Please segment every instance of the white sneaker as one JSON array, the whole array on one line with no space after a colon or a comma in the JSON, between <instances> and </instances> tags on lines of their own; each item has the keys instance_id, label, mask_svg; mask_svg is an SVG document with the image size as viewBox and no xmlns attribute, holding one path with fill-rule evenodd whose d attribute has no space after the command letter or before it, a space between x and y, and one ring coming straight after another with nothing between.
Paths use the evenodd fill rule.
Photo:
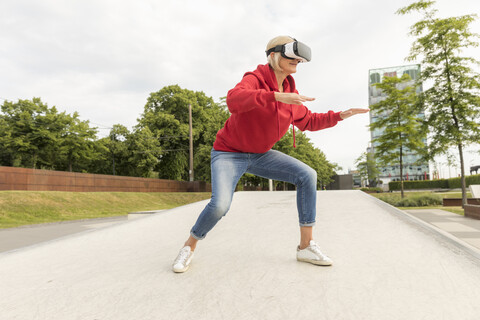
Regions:
<instances>
[{"instance_id":1,"label":"white sneaker","mask_svg":"<svg viewBox=\"0 0 480 320\"><path fill-rule=\"evenodd\" d=\"M322 253L315 241L311 240L308 247L302 250L297 246L297 260L299 261L308 262L317 265L328 266L332 265L332 261L329 257Z\"/></svg>"},{"instance_id":2,"label":"white sneaker","mask_svg":"<svg viewBox=\"0 0 480 320\"><path fill-rule=\"evenodd\" d=\"M173 271L177 273L181 273L187 271L189 267L189 265L193 257L194 253L191 249L191 247L189 246L184 246L180 251L177 257L174 262L172 267Z\"/></svg>"}]
</instances>

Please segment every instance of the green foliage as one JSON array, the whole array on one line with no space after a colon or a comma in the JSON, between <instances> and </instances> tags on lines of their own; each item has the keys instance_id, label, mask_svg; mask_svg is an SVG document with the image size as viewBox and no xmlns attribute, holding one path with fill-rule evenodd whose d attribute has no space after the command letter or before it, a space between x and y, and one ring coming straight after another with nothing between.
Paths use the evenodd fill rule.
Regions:
<instances>
[{"instance_id":1,"label":"green foliage","mask_svg":"<svg viewBox=\"0 0 480 320\"><path fill-rule=\"evenodd\" d=\"M471 185L476 185L480 184L480 175L471 175L466 177L466 187L468 187ZM461 188L461 178L459 177L455 178L453 178L449 179L449 188L453 189L454 188Z\"/></svg>"},{"instance_id":2,"label":"green foliage","mask_svg":"<svg viewBox=\"0 0 480 320\"><path fill-rule=\"evenodd\" d=\"M368 181L368 185L374 187L377 185L377 180L379 173L375 159L373 154L365 152L355 160L355 164L357 165L357 169L360 175L360 176L363 181Z\"/></svg>"},{"instance_id":3,"label":"green foliage","mask_svg":"<svg viewBox=\"0 0 480 320\"><path fill-rule=\"evenodd\" d=\"M69 115L64 112L59 113L55 107L50 108L38 98L30 100L20 100L16 103L7 101L1 106L2 114L0 114L0 165L64 170L73 170L73 167L84 168L86 164L81 162L94 156L93 145L96 133L95 129L89 127L88 121L82 121L78 119L78 114Z\"/></svg>"},{"instance_id":4,"label":"green foliage","mask_svg":"<svg viewBox=\"0 0 480 320\"><path fill-rule=\"evenodd\" d=\"M458 148L462 183L462 198L466 204L465 175L463 152L466 145L480 141L480 125L478 121L480 117L480 75L472 68L480 63L473 58L461 56L463 49L478 46L475 40L479 36L469 31L469 25L476 19L477 15L466 15L458 17L436 18L436 10L432 8L434 1L419 1L397 11L398 14L406 14L416 11L423 14L423 19L413 25L410 30L410 34L417 38L412 46L408 60L413 61L420 57L422 58L423 71L419 80L424 82L428 80L433 82L431 87L423 93L422 97L429 115L425 121L430 131L428 156L432 158L438 155L448 154L450 147Z\"/></svg>"},{"instance_id":5,"label":"green foliage","mask_svg":"<svg viewBox=\"0 0 480 320\"><path fill-rule=\"evenodd\" d=\"M449 184L447 179L440 179L436 180L432 180L410 181L404 181L404 189L406 190L421 189L448 189ZM389 190L393 191L400 190L401 187L400 182L396 181L391 181L393 182L389 182Z\"/></svg>"},{"instance_id":6,"label":"green foliage","mask_svg":"<svg viewBox=\"0 0 480 320\"><path fill-rule=\"evenodd\" d=\"M430 189L450 189L461 188L461 178L457 177L458 178L443 179L433 180L411 181L404 181L404 188L407 190ZM470 186L472 184L480 184L480 175L472 175L466 177L466 187ZM396 181L389 183L389 190L394 191L400 190L400 182Z\"/></svg>"},{"instance_id":7,"label":"green foliage","mask_svg":"<svg viewBox=\"0 0 480 320\"><path fill-rule=\"evenodd\" d=\"M211 180L211 167L210 169L211 152L217 133L224 125L230 114L229 113L226 103L226 97L222 97L219 102L208 106L205 110L204 126L202 130L202 143L197 143L198 147L194 150L195 154L194 159L194 165L195 179L198 180L210 182Z\"/></svg>"},{"instance_id":8,"label":"green foliage","mask_svg":"<svg viewBox=\"0 0 480 320\"><path fill-rule=\"evenodd\" d=\"M405 198L402 199L395 204L395 206L400 207L416 207L429 206L442 205L442 197L438 195L430 194L432 195L423 195L413 196Z\"/></svg>"},{"instance_id":9,"label":"green foliage","mask_svg":"<svg viewBox=\"0 0 480 320\"><path fill-rule=\"evenodd\" d=\"M112 128L108 137L99 140L99 147L105 150L104 156L97 162L90 172L108 174L127 176L146 177L151 177L158 162L158 158L161 154L161 150L160 143L148 128L136 128L132 133L123 125L116 124Z\"/></svg>"},{"instance_id":10,"label":"green foliage","mask_svg":"<svg viewBox=\"0 0 480 320\"><path fill-rule=\"evenodd\" d=\"M148 128L154 137L160 141L161 154L155 168L160 178L178 180L189 180L189 103L192 107L192 120L194 148L194 174L196 180L210 181L210 152L218 130L222 127L229 115L225 103L215 103L212 98L208 97L202 92L196 92L181 88L177 85L163 87L160 91L150 94L136 129Z\"/></svg>"},{"instance_id":11,"label":"green foliage","mask_svg":"<svg viewBox=\"0 0 480 320\"><path fill-rule=\"evenodd\" d=\"M383 82L374 85L387 95L385 99L375 104L370 106L372 113L376 115L375 119L370 125L370 130L381 129L383 133L373 140L375 143L375 157L383 165L398 165L400 168L400 177L403 177L403 163L407 150L414 151L420 153L424 150L425 146L423 141L426 136L426 132L420 128L422 119L417 115L421 112L421 106L416 98L415 87L407 86L411 81L409 74L404 74L400 79L396 76L383 78ZM403 186L401 188L403 197Z\"/></svg>"},{"instance_id":12,"label":"green foliage","mask_svg":"<svg viewBox=\"0 0 480 320\"><path fill-rule=\"evenodd\" d=\"M55 108L50 109L37 98L32 101L26 100L20 100L16 103L5 101L1 108L3 114L1 115L3 124L0 130L0 144L2 152L9 165L26 166L36 168L40 152L47 153L52 153L52 149L57 145L55 134L54 125L57 112Z\"/></svg>"},{"instance_id":13,"label":"green foliage","mask_svg":"<svg viewBox=\"0 0 480 320\"><path fill-rule=\"evenodd\" d=\"M361 191L369 193L374 193L372 192L378 193L382 193L383 191L383 189L379 187L364 187L359 189L361 190Z\"/></svg>"},{"instance_id":14,"label":"green foliage","mask_svg":"<svg viewBox=\"0 0 480 320\"><path fill-rule=\"evenodd\" d=\"M62 133L59 140L59 157L57 162L56 169L72 171L79 171L88 167L88 163L99 156L95 144L97 130L89 127L89 122L79 120L79 116L76 112L71 116L62 113Z\"/></svg>"},{"instance_id":15,"label":"green foliage","mask_svg":"<svg viewBox=\"0 0 480 320\"><path fill-rule=\"evenodd\" d=\"M398 207L414 207L433 206L442 205L443 201L442 196L434 194L418 194L410 195L406 197L402 198L397 193L396 195L390 194L378 195L379 199L392 205Z\"/></svg>"},{"instance_id":16,"label":"green foliage","mask_svg":"<svg viewBox=\"0 0 480 320\"><path fill-rule=\"evenodd\" d=\"M133 133L129 134L126 141L128 153L127 161L129 170L127 175L139 177L150 177L159 161L158 159L161 154L161 149L160 142L152 133L149 128L136 128Z\"/></svg>"}]
</instances>

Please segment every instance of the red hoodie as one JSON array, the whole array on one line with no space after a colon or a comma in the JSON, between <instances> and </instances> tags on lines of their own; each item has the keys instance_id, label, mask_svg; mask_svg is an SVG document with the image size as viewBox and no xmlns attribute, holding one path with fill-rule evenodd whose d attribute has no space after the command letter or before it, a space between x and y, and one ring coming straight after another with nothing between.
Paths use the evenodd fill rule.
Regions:
<instances>
[{"instance_id":1,"label":"red hoodie","mask_svg":"<svg viewBox=\"0 0 480 320\"><path fill-rule=\"evenodd\" d=\"M335 126L340 119L340 112L313 113L304 106L286 104L275 101L274 92L279 92L275 74L272 68L268 64L259 65L255 71L246 73L240 83L227 93L227 105L231 114L222 129L218 131L213 147L218 151L260 153L268 152L274 145L287 131L291 124L302 130L315 131ZM298 93L293 77L289 75L283 82L284 92Z\"/></svg>"}]
</instances>

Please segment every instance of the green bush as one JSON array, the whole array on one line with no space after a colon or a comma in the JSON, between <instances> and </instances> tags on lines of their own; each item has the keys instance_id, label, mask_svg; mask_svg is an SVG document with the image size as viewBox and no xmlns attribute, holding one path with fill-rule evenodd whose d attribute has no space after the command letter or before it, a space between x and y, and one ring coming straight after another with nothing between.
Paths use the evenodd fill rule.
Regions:
<instances>
[{"instance_id":1,"label":"green bush","mask_svg":"<svg viewBox=\"0 0 480 320\"><path fill-rule=\"evenodd\" d=\"M461 178L458 177L456 178L433 180L408 181L404 181L404 190L425 189L450 189L461 188ZM472 175L466 177L466 185L467 187L472 184L480 184L480 175ZM401 189L399 181L389 182L389 191L397 191Z\"/></svg>"},{"instance_id":2,"label":"green bush","mask_svg":"<svg viewBox=\"0 0 480 320\"><path fill-rule=\"evenodd\" d=\"M480 175L471 175L466 177L466 183L467 187L471 185L475 185L480 184Z\"/></svg>"},{"instance_id":3,"label":"green bush","mask_svg":"<svg viewBox=\"0 0 480 320\"><path fill-rule=\"evenodd\" d=\"M411 198L404 198L397 202L394 206L399 207L417 207L420 205L417 205L417 201Z\"/></svg>"},{"instance_id":4,"label":"green bush","mask_svg":"<svg viewBox=\"0 0 480 320\"><path fill-rule=\"evenodd\" d=\"M404 181L404 190L421 189L448 189L448 180L446 179L440 179L438 180L431 180L409 181ZM401 188L400 181L389 182L389 190L393 191L400 190Z\"/></svg>"},{"instance_id":5,"label":"green bush","mask_svg":"<svg viewBox=\"0 0 480 320\"><path fill-rule=\"evenodd\" d=\"M454 188L461 188L461 178L459 177L455 178L448 179L449 183L449 188L453 189Z\"/></svg>"},{"instance_id":6,"label":"green bush","mask_svg":"<svg viewBox=\"0 0 480 320\"><path fill-rule=\"evenodd\" d=\"M443 201L441 196L432 194L433 195L428 195L412 196L401 200L395 205L398 207L416 207L429 206L442 205Z\"/></svg>"},{"instance_id":7,"label":"green bush","mask_svg":"<svg viewBox=\"0 0 480 320\"><path fill-rule=\"evenodd\" d=\"M470 176L466 176L465 181L466 179L466 187L468 187L473 184L480 184L480 175L472 175ZM461 178L459 177L455 178L453 178L449 179L449 186L451 189L456 188L461 188Z\"/></svg>"},{"instance_id":8,"label":"green bush","mask_svg":"<svg viewBox=\"0 0 480 320\"><path fill-rule=\"evenodd\" d=\"M361 191L368 192L375 192L380 193L384 191L381 188L377 187L364 187L360 189Z\"/></svg>"},{"instance_id":9,"label":"green bush","mask_svg":"<svg viewBox=\"0 0 480 320\"><path fill-rule=\"evenodd\" d=\"M442 205L443 201L442 196L434 194L422 195L414 195L406 197L402 199L399 194L392 194L390 195L379 196L378 198L383 201L388 203L396 207L416 207L431 206Z\"/></svg>"},{"instance_id":10,"label":"green bush","mask_svg":"<svg viewBox=\"0 0 480 320\"><path fill-rule=\"evenodd\" d=\"M397 202L401 199L399 194L384 194L376 196L379 199L391 205L395 206Z\"/></svg>"}]
</instances>

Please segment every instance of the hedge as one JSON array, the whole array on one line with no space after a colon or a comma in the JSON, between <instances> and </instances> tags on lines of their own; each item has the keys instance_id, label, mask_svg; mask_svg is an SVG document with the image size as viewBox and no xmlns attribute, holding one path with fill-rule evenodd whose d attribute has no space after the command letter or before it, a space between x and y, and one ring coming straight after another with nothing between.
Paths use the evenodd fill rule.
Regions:
<instances>
[{"instance_id":1,"label":"hedge","mask_svg":"<svg viewBox=\"0 0 480 320\"><path fill-rule=\"evenodd\" d=\"M379 187L364 187L360 188L361 191L368 192L375 192L379 193L383 192L383 189Z\"/></svg>"},{"instance_id":2,"label":"hedge","mask_svg":"<svg viewBox=\"0 0 480 320\"><path fill-rule=\"evenodd\" d=\"M469 175L471 176L466 176L466 185L467 187L471 185L472 184L480 184L480 175ZM455 178L453 178L449 179L449 187L452 188L461 188L461 178L459 177Z\"/></svg>"},{"instance_id":3,"label":"hedge","mask_svg":"<svg viewBox=\"0 0 480 320\"><path fill-rule=\"evenodd\" d=\"M408 181L404 181L404 190L423 189L450 189L461 188L461 178L457 177L457 178L430 180ZM472 184L480 184L480 174L478 175L474 175L466 176L466 187L470 186ZM395 191L400 190L400 181L393 181L389 183L389 191Z\"/></svg>"}]
</instances>

